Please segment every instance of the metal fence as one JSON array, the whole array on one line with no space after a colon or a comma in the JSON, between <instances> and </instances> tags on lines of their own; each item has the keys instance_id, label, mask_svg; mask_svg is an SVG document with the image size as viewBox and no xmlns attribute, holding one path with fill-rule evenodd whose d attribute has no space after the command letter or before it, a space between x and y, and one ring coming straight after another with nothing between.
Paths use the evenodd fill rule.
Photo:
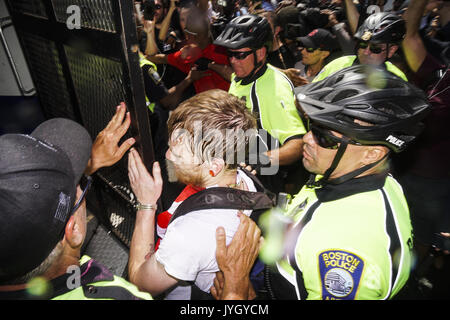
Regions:
<instances>
[{"instance_id":1,"label":"metal fence","mask_svg":"<svg viewBox=\"0 0 450 320\"><path fill-rule=\"evenodd\" d=\"M125 101L131 114L132 124L129 131L122 140L132 136L137 140L137 147L149 169L154 157L148 111L145 100L141 70L139 66L138 43L132 0L9 0L7 4L31 73L44 114L46 118L61 117L70 118L84 125L93 138L103 129L115 113L116 107L121 101ZM134 225L135 217L134 203L130 198L126 157L113 166L99 170L95 175L93 187L88 198L88 209L122 241L124 245L129 246ZM79 17L78 26L74 17Z\"/></svg>"}]
</instances>

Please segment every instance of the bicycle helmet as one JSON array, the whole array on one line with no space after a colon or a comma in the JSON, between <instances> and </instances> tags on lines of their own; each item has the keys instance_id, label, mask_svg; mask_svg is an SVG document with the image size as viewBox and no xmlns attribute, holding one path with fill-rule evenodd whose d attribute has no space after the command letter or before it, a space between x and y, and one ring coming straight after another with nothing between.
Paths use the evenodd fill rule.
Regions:
<instances>
[{"instance_id":1,"label":"bicycle helmet","mask_svg":"<svg viewBox=\"0 0 450 320\"><path fill-rule=\"evenodd\" d=\"M235 18L229 22L221 34L216 39L214 42L215 45L219 45L229 49L239 49L248 47L254 49L258 49L266 46L269 52L271 50L273 39L272 31L269 23L267 19L263 17L255 15L244 15Z\"/></svg>"},{"instance_id":2,"label":"bicycle helmet","mask_svg":"<svg viewBox=\"0 0 450 320\"><path fill-rule=\"evenodd\" d=\"M380 13L375 13L369 16L358 29L354 36L357 39L361 41L368 41L378 43L400 43L406 34L405 22L402 18L395 14L387 12L378 12Z\"/></svg>"},{"instance_id":3,"label":"bicycle helmet","mask_svg":"<svg viewBox=\"0 0 450 320\"><path fill-rule=\"evenodd\" d=\"M424 92L381 67L362 65L356 65L340 70L321 81L302 86L295 89L296 96L304 111L311 120L322 126L341 133L345 136L363 145L383 145L395 152L399 152L405 149L420 133L425 126L420 122L427 114L429 110L429 103ZM371 124L369 125L362 125L355 123L355 119Z\"/></svg>"},{"instance_id":4,"label":"bicycle helmet","mask_svg":"<svg viewBox=\"0 0 450 320\"><path fill-rule=\"evenodd\" d=\"M377 67L365 65L355 65L341 70L322 80L295 89L295 93L303 111L312 122L327 129L339 132L348 138L340 142L335 156L330 166L320 179L316 180L314 173L306 184L310 187L320 187L326 184L339 184L356 177L374 167L386 158L389 153L385 154L383 158L335 178L329 179L331 175L337 167L349 144L370 145L383 145L395 152L399 152L405 149L420 133L425 126L420 122L427 114L430 107L424 92L381 67Z\"/></svg>"}]
</instances>

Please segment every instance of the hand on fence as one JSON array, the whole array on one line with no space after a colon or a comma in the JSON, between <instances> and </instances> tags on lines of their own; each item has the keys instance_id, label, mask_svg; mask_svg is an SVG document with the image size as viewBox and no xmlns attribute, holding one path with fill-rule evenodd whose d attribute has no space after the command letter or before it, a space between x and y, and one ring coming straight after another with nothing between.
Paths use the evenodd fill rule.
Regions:
<instances>
[{"instance_id":1,"label":"hand on fence","mask_svg":"<svg viewBox=\"0 0 450 320\"><path fill-rule=\"evenodd\" d=\"M119 146L118 144L120 140L126 133L131 123L129 112L126 112L126 105L122 101L119 106L117 106L116 112L108 124L97 136L92 147L91 157L85 172L86 174L90 175L102 167L107 167L112 165L119 161L127 151L135 142L135 138L130 138L125 141Z\"/></svg>"},{"instance_id":2,"label":"hand on fence","mask_svg":"<svg viewBox=\"0 0 450 320\"><path fill-rule=\"evenodd\" d=\"M128 158L128 175L130 182L131 188L139 203L144 204L156 204L162 192L163 181L161 174L161 170L158 162L153 162L152 175L149 173L144 164L136 149L132 148L129 153Z\"/></svg>"}]
</instances>

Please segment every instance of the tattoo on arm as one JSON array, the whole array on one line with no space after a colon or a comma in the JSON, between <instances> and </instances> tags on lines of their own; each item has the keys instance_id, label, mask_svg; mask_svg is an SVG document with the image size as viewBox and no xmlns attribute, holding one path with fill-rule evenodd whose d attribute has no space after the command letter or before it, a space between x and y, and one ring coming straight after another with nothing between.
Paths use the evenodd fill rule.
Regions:
<instances>
[{"instance_id":1,"label":"tattoo on arm","mask_svg":"<svg viewBox=\"0 0 450 320\"><path fill-rule=\"evenodd\" d=\"M150 258L155 252L155 246L152 242L150 245L150 249L146 256L145 255L145 260L151 259Z\"/></svg>"}]
</instances>

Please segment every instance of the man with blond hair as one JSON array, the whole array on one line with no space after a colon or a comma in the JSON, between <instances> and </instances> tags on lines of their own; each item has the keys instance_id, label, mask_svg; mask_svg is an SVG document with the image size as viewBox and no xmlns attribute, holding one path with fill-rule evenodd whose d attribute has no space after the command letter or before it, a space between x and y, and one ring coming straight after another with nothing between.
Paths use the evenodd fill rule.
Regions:
<instances>
[{"instance_id":1,"label":"man with blond hair","mask_svg":"<svg viewBox=\"0 0 450 320\"><path fill-rule=\"evenodd\" d=\"M135 226L130 249L129 272L130 280L140 288L153 294L158 295L176 286L167 299L195 299L190 283L195 283L196 293L203 294L208 293L218 268L215 256L215 233L217 227L224 226L230 242L239 225L238 209L216 209L212 203L207 209L188 210L187 214L177 217L176 208L181 208L183 202L191 196L204 190L217 187L234 191L238 190L257 191L257 183L248 175L238 167L240 157L245 153L255 133L256 121L247 109L244 102L222 90L211 90L199 94L183 102L171 115L168 123L169 131L169 149L166 155L167 159L173 162L176 174L179 180L187 185L169 210L160 214L158 218L158 233L162 238L155 253L154 228L156 205L162 189L162 181L158 163L153 164L153 175L149 174L136 151L132 150L129 157L129 177L133 191L139 202ZM161 215L165 216L165 220L170 222L166 230L160 225ZM243 214L249 216L253 210L243 210Z\"/></svg>"}]
</instances>

